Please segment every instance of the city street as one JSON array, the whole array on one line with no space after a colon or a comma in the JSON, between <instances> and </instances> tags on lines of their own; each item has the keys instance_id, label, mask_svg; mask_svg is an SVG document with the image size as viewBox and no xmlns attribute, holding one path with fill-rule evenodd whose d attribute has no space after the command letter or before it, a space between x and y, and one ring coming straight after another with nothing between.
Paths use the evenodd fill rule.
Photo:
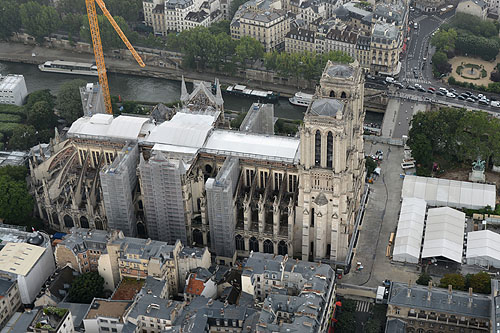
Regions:
<instances>
[{"instance_id":1,"label":"city street","mask_svg":"<svg viewBox=\"0 0 500 333\"><path fill-rule=\"evenodd\" d=\"M415 281L418 275L415 266L406 266L392 262L386 255L386 250L391 233L395 232L399 216L401 192L403 181L400 177L401 169L400 165L403 157L403 147L393 146L365 141L365 152L368 156L379 150L384 151L384 160L381 164L381 175L372 184L364 219L361 226L360 236L353 261L353 268L350 273L343 277L341 283L345 283L373 287L380 285L383 280L388 278L397 281ZM364 267L360 272L355 269L358 262Z\"/></svg>"}]
</instances>

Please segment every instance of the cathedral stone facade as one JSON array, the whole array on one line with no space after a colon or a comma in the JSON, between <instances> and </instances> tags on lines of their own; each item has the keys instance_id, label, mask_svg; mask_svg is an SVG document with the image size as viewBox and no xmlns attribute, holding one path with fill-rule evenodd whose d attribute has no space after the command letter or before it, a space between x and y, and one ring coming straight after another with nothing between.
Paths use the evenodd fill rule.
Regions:
<instances>
[{"instance_id":1,"label":"cathedral stone facade","mask_svg":"<svg viewBox=\"0 0 500 333\"><path fill-rule=\"evenodd\" d=\"M276 136L269 133L273 117L260 117L273 106L255 103L249 115L259 118L266 130L251 125L238 130L230 129L224 114L222 94L217 80L214 87L204 82L195 82L193 91L189 94L183 80L181 92L181 104L160 122L155 118L122 115L114 118L110 115L98 114L76 120L63 139L58 136L52 141L52 155L41 160L31 159L30 164L32 191L35 197L40 215L56 230L67 231L73 226L98 229L117 228L131 236L137 235L174 243L178 238L187 245L207 246L218 255L221 263L233 263L237 256L247 256L253 251L293 256L307 260L345 261L359 209L364 177L364 163L362 130L363 118L363 75L358 63L340 64L328 62L312 102L306 112L299 137Z\"/></svg>"}]
</instances>

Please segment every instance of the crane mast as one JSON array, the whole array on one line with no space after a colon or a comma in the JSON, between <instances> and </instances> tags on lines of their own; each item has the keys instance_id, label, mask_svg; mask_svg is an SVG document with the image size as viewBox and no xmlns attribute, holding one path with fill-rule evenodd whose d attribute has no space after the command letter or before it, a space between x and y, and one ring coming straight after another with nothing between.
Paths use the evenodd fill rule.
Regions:
<instances>
[{"instance_id":1,"label":"crane mast","mask_svg":"<svg viewBox=\"0 0 500 333\"><path fill-rule=\"evenodd\" d=\"M99 30L98 19L95 3L96 1L102 11L131 53L140 66L145 67L144 63L114 19L107 9L104 2L101 0L86 0L86 5L93 47L100 85L102 90L106 112L112 115L112 107L107 76L101 39Z\"/></svg>"}]
</instances>

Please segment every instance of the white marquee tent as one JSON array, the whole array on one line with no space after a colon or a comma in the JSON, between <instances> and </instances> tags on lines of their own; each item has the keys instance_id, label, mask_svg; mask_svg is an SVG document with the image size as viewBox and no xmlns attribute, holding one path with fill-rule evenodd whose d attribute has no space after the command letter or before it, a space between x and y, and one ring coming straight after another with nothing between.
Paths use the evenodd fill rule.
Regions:
<instances>
[{"instance_id":1,"label":"white marquee tent","mask_svg":"<svg viewBox=\"0 0 500 333\"><path fill-rule=\"evenodd\" d=\"M407 198L412 197L424 199L429 206L445 206L457 208L480 209L488 206L495 207L496 199L496 190L495 185L484 184L436 178L422 177L409 175L404 178L402 193L402 198Z\"/></svg>"},{"instance_id":2,"label":"white marquee tent","mask_svg":"<svg viewBox=\"0 0 500 333\"><path fill-rule=\"evenodd\" d=\"M405 198L402 203L401 208L393 253L393 260L395 261L413 263L418 263L420 255L426 208L426 203L424 200L416 198Z\"/></svg>"},{"instance_id":3,"label":"white marquee tent","mask_svg":"<svg viewBox=\"0 0 500 333\"><path fill-rule=\"evenodd\" d=\"M445 257L459 263L462 263L462 258L465 221L465 213L459 211L448 207L441 207L428 210L422 258Z\"/></svg>"},{"instance_id":4,"label":"white marquee tent","mask_svg":"<svg viewBox=\"0 0 500 333\"><path fill-rule=\"evenodd\" d=\"M479 265L484 267L491 266L498 268L500 268L500 235L490 230L481 230L481 231L468 232L466 254L467 264L474 265Z\"/></svg>"}]
</instances>

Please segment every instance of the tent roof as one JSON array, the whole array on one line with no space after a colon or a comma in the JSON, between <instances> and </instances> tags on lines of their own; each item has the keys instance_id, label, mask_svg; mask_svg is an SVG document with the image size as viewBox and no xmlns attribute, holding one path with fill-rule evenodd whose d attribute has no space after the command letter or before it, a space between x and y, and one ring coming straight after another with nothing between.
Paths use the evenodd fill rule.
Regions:
<instances>
[{"instance_id":1,"label":"tent roof","mask_svg":"<svg viewBox=\"0 0 500 333\"><path fill-rule=\"evenodd\" d=\"M422 177L409 175L405 177L403 185L402 198L413 197L423 199L431 206L446 206L458 208L462 208L479 209L488 206L495 207L496 199L496 190L494 185L476 183L436 178Z\"/></svg>"},{"instance_id":2,"label":"tent roof","mask_svg":"<svg viewBox=\"0 0 500 333\"><path fill-rule=\"evenodd\" d=\"M404 198L401 207L401 212L400 214L393 253L393 258L398 261L403 260L408 261L410 256L413 262L417 262L420 255L420 250L423 231L426 208L426 203L424 200L416 198Z\"/></svg>"},{"instance_id":3,"label":"tent roof","mask_svg":"<svg viewBox=\"0 0 500 333\"><path fill-rule=\"evenodd\" d=\"M500 235L492 231L488 230L481 230L481 231L468 232L467 243L466 258L487 257L497 260L500 260Z\"/></svg>"},{"instance_id":4,"label":"tent roof","mask_svg":"<svg viewBox=\"0 0 500 333\"><path fill-rule=\"evenodd\" d=\"M422 254L422 258L437 257L441 256L457 262L461 263L462 255L465 220L465 213L456 210L448 207L437 208L429 209L427 218L426 229Z\"/></svg>"}]
</instances>

